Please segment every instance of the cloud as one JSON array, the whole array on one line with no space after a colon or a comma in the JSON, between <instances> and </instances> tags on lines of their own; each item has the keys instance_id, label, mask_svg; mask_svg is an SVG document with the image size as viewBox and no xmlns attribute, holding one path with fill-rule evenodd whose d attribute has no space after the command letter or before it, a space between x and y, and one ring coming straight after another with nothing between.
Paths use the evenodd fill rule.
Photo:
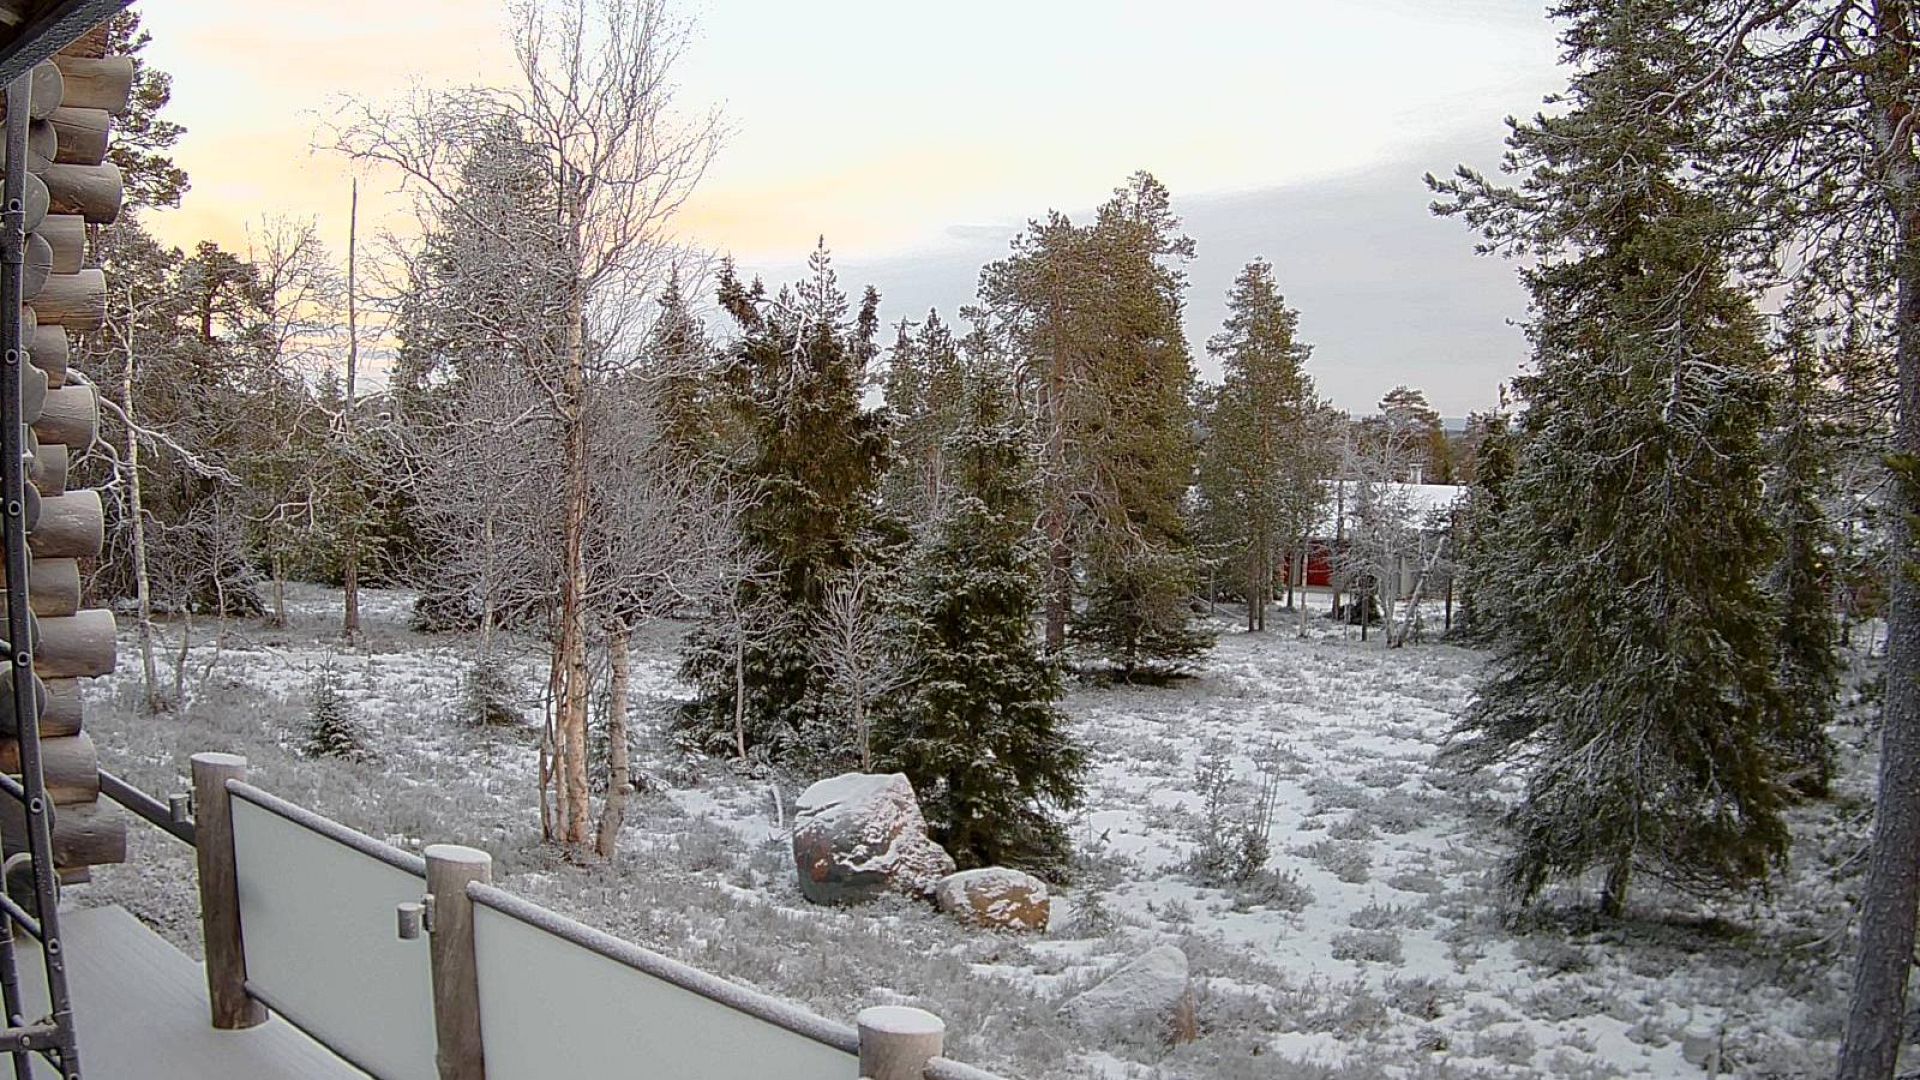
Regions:
<instances>
[{"instance_id":1,"label":"cloud","mask_svg":"<svg viewBox=\"0 0 1920 1080\"><path fill-rule=\"evenodd\" d=\"M1514 323L1526 313L1526 299L1510 263L1473 254L1473 237L1457 222L1433 218L1422 176L1462 161L1487 163L1498 159L1497 143L1442 145L1343 178L1229 194L1176 198L1176 207L1199 250L1191 267L1186 330L1204 377L1216 377L1219 365L1205 355L1205 343L1225 315L1224 297L1241 267L1254 256L1269 259L1288 302L1301 311L1301 334L1315 349L1308 367L1321 391L1343 408L1368 412L1385 392L1400 383L1422 388L1441 412L1456 416L1493 405L1499 384L1511 378L1527 354L1526 340ZM843 257L836 262L841 280L850 290L871 282L882 291L884 319L921 318L930 307L952 320L961 304L972 301L981 265L1004 256L1019 225L955 224L943 232L952 243L888 257ZM805 252L788 259L742 261L742 272L764 276L772 285L799 276Z\"/></svg>"}]
</instances>

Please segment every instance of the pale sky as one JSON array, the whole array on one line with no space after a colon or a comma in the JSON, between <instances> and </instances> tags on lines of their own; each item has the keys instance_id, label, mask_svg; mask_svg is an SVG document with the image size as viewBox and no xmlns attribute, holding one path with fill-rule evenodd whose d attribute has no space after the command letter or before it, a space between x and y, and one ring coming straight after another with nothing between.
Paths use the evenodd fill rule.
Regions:
<instances>
[{"instance_id":1,"label":"pale sky","mask_svg":"<svg viewBox=\"0 0 1920 1080\"><path fill-rule=\"evenodd\" d=\"M1316 351L1309 370L1339 406L1364 410L1396 382L1422 386L1445 414L1486 406L1526 353L1523 337L1507 323L1525 312L1510 266L1472 255L1472 238L1458 223L1428 219L1420 175L1465 162L1497 166L1502 117L1532 111L1559 80L1543 0L1467 0L1090 2L979 0L964 4L861 0L691 0L680 9L698 24L680 81L688 105L720 105L732 133L678 228L690 240L776 279L793 275L820 234L835 252L844 284L879 286L887 321L938 306L946 317L972 296L979 265L1000 256L1023 222L1052 208L1082 214L1139 167L1168 183L1198 245L1188 323L1197 356L1220 320L1224 290L1246 258L1267 256ZM345 250L348 165L311 149L314 128L340 94L377 99L420 85L500 82L510 76L500 6L486 0L144 0L137 5L154 40L148 59L175 76L170 118L189 129L175 155L194 182L182 208L150 220L165 241L186 245L205 237L243 249L248 226L267 214L317 219L333 248ZM376 185L361 196L376 220L399 206Z\"/></svg>"}]
</instances>

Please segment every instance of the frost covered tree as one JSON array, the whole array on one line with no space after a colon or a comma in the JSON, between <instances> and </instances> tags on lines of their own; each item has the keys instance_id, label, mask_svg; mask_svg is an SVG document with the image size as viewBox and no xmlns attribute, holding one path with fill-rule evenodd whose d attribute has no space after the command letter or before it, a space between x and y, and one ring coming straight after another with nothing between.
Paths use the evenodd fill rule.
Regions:
<instances>
[{"instance_id":1,"label":"frost covered tree","mask_svg":"<svg viewBox=\"0 0 1920 1080\"><path fill-rule=\"evenodd\" d=\"M1186 514L1196 452L1192 420L1193 365L1180 320L1193 241L1182 234L1165 185L1140 171L1098 208L1091 224L1077 225L1056 211L1015 240L1010 257L982 269L978 299L984 342L1013 365L1038 447L1041 489L1040 526L1048 546L1047 646L1060 652L1071 635L1092 655L1128 675L1178 665L1205 651L1211 640L1193 621L1189 605L1197 593L1198 559Z\"/></svg>"},{"instance_id":2,"label":"frost covered tree","mask_svg":"<svg viewBox=\"0 0 1920 1080\"><path fill-rule=\"evenodd\" d=\"M1490 641L1495 631L1482 613L1493 593L1502 588L1498 555L1506 503L1506 489L1514 464L1515 436L1503 389L1501 405L1496 410L1469 418L1469 435L1477 440L1473 461L1473 479L1468 486L1460 531L1460 548L1456 561L1460 628L1469 640Z\"/></svg>"},{"instance_id":3,"label":"frost covered tree","mask_svg":"<svg viewBox=\"0 0 1920 1080\"><path fill-rule=\"evenodd\" d=\"M873 771L871 726L874 710L904 678L894 613L889 610L890 575L859 554L848 566L834 574L825 585L813 622L810 646L813 663L823 677L831 702L844 712L861 772Z\"/></svg>"},{"instance_id":4,"label":"frost covered tree","mask_svg":"<svg viewBox=\"0 0 1920 1080\"><path fill-rule=\"evenodd\" d=\"M687 639L681 670L698 689L675 721L683 733L699 745L745 753L756 746L775 756L802 751L832 754L845 729L836 719L826 676L815 662L810 640L829 583L862 553L886 456L884 418L860 400L875 353L878 295L868 288L857 311L850 311L823 243L811 257L809 277L770 296L759 281L743 285L728 266L721 272L718 300L740 331L721 360L724 404L745 445L729 479L745 498L743 565L757 568L740 580L741 595L726 600L715 616ZM766 621L768 631L742 620Z\"/></svg>"},{"instance_id":5,"label":"frost covered tree","mask_svg":"<svg viewBox=\"0 0 1920 1080\"><path fill-rule=\"evenodd\" d=\"M1300 550L1326 497L1325 479L1330 456L1313 423L1315 408L1312 380L1302 369L1311 348L1297 340L1298 313L1284 304L1267 261L1254 260L1243 269L1229 294L1227 319L1222 331L1208 342L1208 350L1223 363L1223 383L1210 394L1198 470L1201 516L1208 541L1224 550L1238 570L1247 603L1247 629L1264 631L1276 581L1291 579L1286 555Z\"/></svg>"},{"instance_id":6,"label":"frost covered tree","mask_svg":"<svg viewBox=\"0 0 1920 1080\"><path fill-rule=\"evenodd\" d=\"M1489 249L1532 257L1522 276L1532 296L1533 370L1516 384L1526 404L1525 433L1507 489L1497 593L1486 606L1498 630L1497 655L1457 733L1456 758L1471 766L1511 763L1525 772L1526 795L1509 816L1517 847L1508 870L1514 894L1531 899L1551 880L1604 870L1603 912L1621 914L1636 871L1685 888L1735 887L1763 880L1786 852L1781 791L1769 746L1779 715L1768 603L1755 586L1771 562L1772 539L1760 503L1768 360L1748 297L1729 284L1726 245L1737 222L1686 168L1688 150L1701 139L1697 114L1672 104L1670 88L1695 80L1711 60L1675 29L1678 3L1581 0L1557 8L1573 76L1559 113L1512 126L1506 168L1521 178L1508 188L1465 169L1439 189L1438 211L1481 229Z\"/></svg>"},{"instance_id":7,"label":"frost covered tree","mask_svg":"<svg viewBox=\"0 0 1920 1080\"><path fill-rule=\"evenodd\" d=\"M1920 458L1920 133L1915 130L1913 104L1920 90L1920 10L1906 0L1694 0L1684 5L1685 27L1701 54L1716 58L1674 94L1690 108L1711 109L1718 139L1700 164L1736 199L1759 210L1757 264L1816 292L1824 306L1854 321L1860 355L1877 358L1891 376L1879 412L1887 445L1864 488L1885 526L1886 555L1874 569L1885 584L1887 654L1874 832L1860 911L1853 994L1840 1057L1839 1080L1884 1080L1894 1075L1907 1024L1909 979L1920 907L1920 759L1920 578L1914 572L1920 493L1912 463Z\"/></svg>"},{"instance_id":8,"label":"frost covered tree","mask_svg":"<svg viewBox=\"0 0 1920 1080\"><path fill-rule=\"evenodd\" d=\"M898 326L895 344L890 351L884 385L884 398L891 427L892 447L882 493L883 506L915 529L928 527L939 517L948 485L944 443L963 413L961 347L935 310L917 328L904 321Z\"/></svg>"},{"instance_id":9,"label":"frost covered tree","mask_svg":"<svg viewBox=\"0 0 1920 1080\"><path fill-rule=\"evenodd\" d=\"M914 555L903 605L904 650L914 663L911 682L875 730L879 760L911 778L935 837L963 867L1011 864L1049 872L1064 863L1069 844L1056 812L1079 802L1085 753L1071 738L1057 701L1062 692L1056 660L1043 654L1035 629L1042 604L1044 553L1032 527L1037 507L1033 449L1014 413L1005 374L986 368L973 372L965 399L966 417L945 443L952 485L941 519Z\"/></svg>"},{"instance_id":10,"label":"frost covered tree","mask_svg":"<svg viewBox=\"0 0 1920 1080\"><path fill-rule=\"evenodd\" d=\"M1778 610L1775 632L1778 659L1777 678L1785 705L1775 742L1788 780L1799 792L1818 797L1828 793L1834 768L1833 747L1827 732L1840 684L1841 664L1836 649L1837 627L1828 579L1832 534L1826 501L1826 474L1831 455L1824 433L1820 352L1804 309L1790 305L1785 315L1767 485L1767 500L1781 545L1768 582Z\"/></svg>"},{"instance_id":11,"label":"frost covered tree","mask_svg":"<svg viewBox=\"0 0 1920 1080\"><path fill-rule=\"evenodd\" d=\"M366 732L362 722L341 691L338 671L329 657L316 672L310 688L304 750L309 756L341 758L355 760L367 757Z\"/></svg>"},{"instance_id":12,"label":"frost covered tree","mask_svg":"<svg viewBox=\"0 0 1920 1080\"><path fill-rule=\"evenodd\" d=\"M670 224L713 158L716 120L675 110L673 74L688 32L660 0L530 0L512 7L511 38L519 81L513 88L419 92L394 107L353 104L336 122L334 145L355 159L404 177L427 235L458 235L473 257L461 265L429 264L463 286L437 313L455 324L447 340L484 349L490 369L512 372L493 386L527 394L521 412L496 419L496 434L525 431L552 445L555 468L547 479L559 506L545 521L553 599L545 610L550 647L551 730L541 769L543 819L550 837L578 847L587 843L591 826L587 739L590 696L589 638L597 622L587 550L595 497L593 435L596 400L634 360L646 321L639 317L681 258ZM547 779L554 783L553 813L547 815ZM527 204L551 210L540 215L522 212Z\"/></svg>"}]
</instances>

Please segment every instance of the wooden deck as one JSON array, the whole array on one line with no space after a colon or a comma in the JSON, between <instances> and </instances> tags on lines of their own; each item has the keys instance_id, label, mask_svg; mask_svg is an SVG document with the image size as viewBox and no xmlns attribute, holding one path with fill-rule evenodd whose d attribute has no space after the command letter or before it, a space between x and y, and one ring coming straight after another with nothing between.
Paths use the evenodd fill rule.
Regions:
<instances>
[{"instance_id":1,"label":"wooden deck","mask_svg":"<svg viewBox=\"0 0 1920 1080\"><path fill-rule=\"evenodd\" d=\"M117 906L63 911L61 921L85 1080L310 1080L366 1080L366 1076L276 1016L260 1027L234 1033L211 1029L202 967ZM37 947L29 938L20 941L19 968L30 1017L45 1012L44 973ZM56 1072L36 1057L36 1076L57 1080Z\"/></svg>"}]
</instances>

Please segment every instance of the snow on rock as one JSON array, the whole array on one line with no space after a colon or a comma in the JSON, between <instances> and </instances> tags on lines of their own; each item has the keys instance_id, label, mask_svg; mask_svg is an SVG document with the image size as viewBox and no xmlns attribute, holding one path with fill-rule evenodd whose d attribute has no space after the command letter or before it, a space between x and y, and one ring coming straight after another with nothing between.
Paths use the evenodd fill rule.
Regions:
<instances>
[{"instance_id":1,"label":"snow on rock","mask_svg":"<svg viewBox=\"0 0 1920 1080\"><path fill-rule=\"evenodd\" d=\"M924 897L932 895L939 881L956 870L954 860L927 836L926 825L910 783L903 774L884 775L849 773L812 784L796 802L792 842L800 890L806 899L817 904L852 904L870 901L890 890Z\"/></svg>"},{"instance_id":2,"label":"snow on rock","mask_svg":"<svg viewBox=\"0 0 1920 1080\"><path fill-rule=\"evenodd\" d=\"M1032 875L1010 868L987 867L959 872L943 878L935 890L935 900L940 910L969 925L988 929L1030 931L1044 931L1049 923L1050 903L1047 884Z\"/></svg>"},{"instance_id":3,"label":"snow on rock","mask_svg":"<svg viewBox=\"0 0 1920 1080\"><path fill-rule=\"evenodd\" d=\"M1165 944L1149 950L1123 966L1091 988L1067 1000L1061 1007L1061 1015L1086 1029L1103 1033L1159 1029L1171 1043L1191 1041L1196 1035L1196 1022L1187 955L1178 947Z\"/></svg>"}]
</instances>

